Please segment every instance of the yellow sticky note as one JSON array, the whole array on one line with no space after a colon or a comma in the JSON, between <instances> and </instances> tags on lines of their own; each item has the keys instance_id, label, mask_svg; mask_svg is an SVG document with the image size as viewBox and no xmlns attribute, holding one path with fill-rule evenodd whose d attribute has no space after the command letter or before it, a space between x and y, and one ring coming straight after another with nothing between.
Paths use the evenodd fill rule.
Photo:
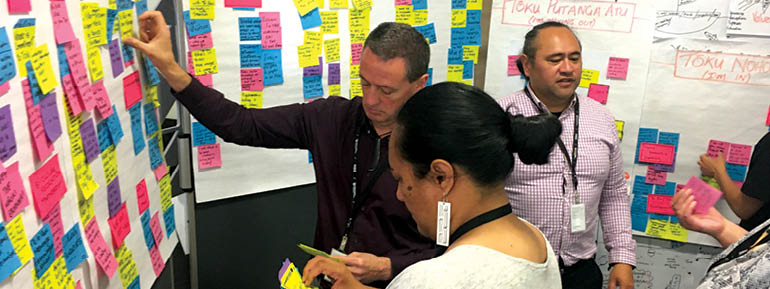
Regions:
<instances>
[{"instance_id":1,"label":"yellow sticky note","mask_svg":"<svg viewBox=\"0 0 770 289\"><path fill-rule=\"evenodd\" d=\"M339 30L339 24L338 11L321 11L320 14L322 21L321 32L325 34L337 34Z\"/></svg>"},{"instance_id":2,"label":"yellow sticky note","mask_svg":"<svg viewBox=\"0 0 770 289\"><path fill-rule=\"evenodd\" d=\"M299 66L302 67L314 66L319 65L318 55L315 52L315 47L311 44L304 44L297 47L298 59Z\"/></svg>"},{"instance_id":3,"label":"yellow sticky note","mask_svg":"<svg viewBox=\"0 0 770 289\"><path fill-rule=\"evenodd\" d=\"M195 73L197 75L213 74L218 73L218 69L216 53L215 48L211 48L209 49L204 49L192 51L192 55Z\"/></svg>"},{"instance_id":4,"label":"yellow sticky note","mask_svg":"<svg viewBox=\"0 0 770 289\"><path fill-rule=\"evenodd\" d=\"M158 89L157 85L152 86L150 85L146 85L145 88L144 96L146 101L151 102L153 103L155 107L159 107L160 105L158 97Z\"/></svg>"},{"instance_id":5,"label":"yellow sticky note","mask_svg":"<svg viewBox=\"0 0 770 289\"><path fill-rule=\"evenodd\" d=\"M621 140L622 141L624 129L624 121L620 120L615 120L615 123L618 135L619 140Z\"/></svg>"},{"instance_id":6,"label":"yellow sticky note","mask_svg":"<svg viewBox=\"0 0 770 289\"><path fill-rule=\"evenodd\" d=\"M81 10L82 24L86 49L96 47L107 43L106 34L106 16L107 12L106 8L102 8L98 7L98 3L80 3Z\"/></svg>"},{"instance_id":7,"label":"yellow sticky note","mask_svg":"<svg viewBox=\"0 0 770 289\"><path fill-rule=\"evenodd\" d=\"M336 39L332 39L324 40L324 49L326 62L330 62L339 61L340 59L340 39L338 38L334 38Z\"/></svg>"},{"instance_id":8,"label":"yellow sticky note","mask_svg":"<svg viewBox=\"0 0 770 289\"><path fill-rule=\"evenodd\" d=\"M328 85L329 92L329 96L339 96L341 95L340 86L339 84L336 84L332 85Z\"/></svg>"},{"instance_id":9,"label":"yellow sticky note","mask_svg":"<svg viewBox=\"0 0 770 289\"><path fill-rule=\"evenodd\" d=\"M323 33L322 32L318 32L306 30L304 32L304 43L302 44L311 45L313 49L313 53L317 56L321 53L323 37Z\"/></svg>"},{"instance_id":10,"label":"yellow sticky note","mask_svg":"<svg viewBox=\"0 0 770 289\"><path fill-rule=\"evenodd\" d=\"M317 287L308 287L303 284L301 274L294 264L290 263L282 276L280 276L281 288L302 289L317 289Z\"/></svg>"},{"instance_id":11,"label":"yellow sticky note","mask_svg":"<svg viewBox=\"0 0 770 289\"><path fill-rule=\"evenodd\" d=\"M87 224L94 215L94 211L93 198L85 199L81 197L83 196L78 196L78 209L80 217L82 224Z\"/></svg>"},{"instance_id":12,"label":"yellow sticky note","mask_svg":"<svg viewBox=\"0 0 770 289\"><path fill-rule=\"evenodd\" d=\"M581 87L589 88L590 84L594 84L598 83L599 77L600 72L597 70L585 69L585 67L582 71L581 78L579 85Z\"/></svg>"},{"instance_id":13,"label":"yellow sticky note","mask_svg":"<svg viewBox=\"0 0 770 289\"><path fill-rule=\"evenodd\" d=\"M115 253L118 266L118 272L121 282L125 289L138 275L138 271L134 259L133 259L131 250L126 248L125 241Z\"/></svg>"},{"instance_id":14,"label":"yellow sticky note","mask_svg":"<svg viewBox=\"0 0 770 289\"><path fill-rule=\"evenodd\" d=\"M421 9L417 10L412 10L413 21L413 25L418 26L423 25L427 25L428 23L428 10L426 9Z\"/></svg>"},{"instance_id":15,"label":"yellow sticky note","mask_svg":"<svg viewBox=\"0 0 770 289\"><path fill-rule=\"evenodd\" d=\"M82 122L79 116L72 115L66 96L62 95L65 105L67 113L65 115L67 123L67 130L70 140L71 149L71 153L72 157L84 154L81 137L80 136L79 128Z\"/></svg>"},{"instance_id":16,"label":"yellow sticky note","mask_svg":"<svg viewBox=\"0 0 770 289\"><path fill-rule=\"evenodd\" d=\"M26 26L28 27L17 28L13 29L14 43L18 69L20 78L27 76L25 62L30 59L32 55L35 51L35 26Z\"/></svg>"},{"instance_id":17,"label":"yellow sticky note","mask_svg":"<svg viewBox=\"0 0 770 289\"><path fill-rule=\"evenodd\" d=\"M94 10L94 24L93 33L98 39L93 41L99 45L103 45L107 44L107 17L106 19L107 13L107 8L98 8Z\"/></svg>"},{"instance_id":18,"label":"yellow sticky note","mask_svg":"<svg viewBox=\"0 0 770 289\"><path fill-rule=\"evenodd\" d=\"M90 198L99 186L93 179L90 166L86 161L84 153L73 157L73 164L76 176L76 180L83 196L86 199Z\"/></svg>"},{"instance_id":19,"label":"yellow sticky note","mask_svg":"<svg viewBox=\"0 0 770 289\"><path fill-rule=\"evenodd\" d=\"M709 185L718 190L721 190L721 188L719 185L718 181L713 177L705 176L701 176L701 179Z\"/></svg>"},{"instance_id":20,"label":"yellow sticky note","mask_svg":"<svg viewBox=\"0 0 770 289\"><path fill-rule=\"evenodd\" d=\"M120 24L120 31L121 39L131 36L133 36L132 32L133 32L133 9L123 10L118 12L118 16L117 17Z\"/></svg>"},{"instance_id":21,"label":"yellow sticky note","mask_svg":"<svg viewBox=\"0 0 770 289\"><path fill-rule=\"evenodd\" d=\"M350 0L329 0L329 8L348 8L348 1Z\"/></svg>"},{"instance_id":22,"label":"yellow sticky note","mask_svg":"<svg viewBox=\"0 0 770 289\"><path fill-rule=\"evenodd\" d=\"M115 177L118 173L117 163L116 158L115 145L111 145L101 153L101 157L103 165L105 178L107 184L111 183Z\"/></svg>"},{"instance_id":23,"label":"yellow sticky note","mask_svg":"<svg viewBox=\"0 0 770 289\"><path fill-rule=\"evenodd\" d=\"M350 98L352 99L355 97L362 97L363 93L361 85L361 80L359 79L350 79Z\"/></svg>"},{"instance_id":24,"label":"yellow sticky note","mask_svg":"<svg viewBox=\"0 0 770 289\"><path fill-rule=\"evenodd\" d=\"M466 26L466 10L464 9L453 9L451 13L451 27L454 28L461 28Z\"/></svg>"},{"instance_id":25,"label":"yellow sticky note","mask_svg":"<svg viewBox=\"0 0 770 289\"><path fill-rule=\"evenodd\" d=\"M459 65L451 64L447 66L447 74L446 81L462 82L463 65Z\"/></svg>"},{"instance_id":26,"label":"yellow sticky note","mask_svg":"<svg viewBox=\"0 0 770 289\"><path fill-rule=\"evenodd\" d=\"M172 194L171 189L170 178L168 174L167 174L163 176L159 182L160 191L161 199L161 204L164 212L165 211L169 209L167 208L170 208L172 204L171 196Z\"/></svg>"},{"instance_id":27,"label":"yellow sticky note","mask_svg":"<svg viewBox=\"0 0 770 289\"><path fill-rule=\"evenodd\" d=\"M650 218L648 221L647 226L645 233L650 236L662 238L663 236L667 234L668 226L668 220L663 220Z\"/></svg>"},{"instance_id":28,"label":"yellow sticky note","mask_svg":"<svg viewBox=\"0 0 770 289\"><path fill-rule=\"evenodd\" d=\"M481 10L483 7L483 0L467 0L466 3L466 9L471 10Z\"/></svg>"},{"instance_id":29,"label":"yellow sticky note","mask_svg":"<svg viewBox=\"0 0 770 289\"><path fill-rule=\"evenodd\" d=\"M395 17L395 22L409 24L409 25L413 25L414 21L412 10L413 6L411 5L402 5L398 6L395 6L396 10Z\"/></svg>"},{"instance_id":30,"label":"yellow sticky note","mask_svg":"<svg viewBox=\"0 0 770 289\"><path fill-rule=\"evenodd\" d=\"M190 19L207 19L212 20L215 18L215 14L214 10L215 2L214 0L190 0Z\"/></svg>"},{"instance_id":31,"label":"yellow sticky note","mask_svg":"<svg viewBox=\"0 0 770 289\"><path fill-rule=\"evenodd\" d=\"M318 8L317 0L293 0L294 4L301 16L305 15L314 9Z\"/></svg>"},{"instance_id":32,"label":"yellow sticky note","mask_svg":"<svg viewBox=\"0 0 770 289\"><path fill-rule=\"evenodd\" d=\"M34 73L43 94L47 94L57 86L59 86L52 68L49 55L48 47L46 43L44 43L36 48L36 50L31 61Z\"/></svg>"},{"instance_id":33,"label":"yellow sticky note","mask_svg":"<svg viewBox=\"0 0 770 289\"><path fill-rule=\"evenodd\" d=\"M468 61L472 60L476 65L478 61L478 56L479 46L463 46L463 61Z\"/></svg>"},{"instance_id":34,"label":"yellow sticky note","mask_svg":"<svg viewBox=\"0 0 770 289\"><path fill-rule=\"evenodd\" d=\"M360 65L356 64L357 65L351 64L350 67L350 73L349 75L350 79L360 78Z\"/></svg>"},{"instance_id":35,"label":"yellow sticky note","mask_svg":"<svg viewBox=\"0 0 770 289\"><path fill-rule=\"evenodd\" d=\"M323 9L325 5L324 4L324 0L319 0L315 1L317 2L318 9L319 8Z\"/></svg>"},{"instance_id":36,"label":"yellow sticky note","mask_svg":"<svg viewBox=\"0 0 770 289\"><path fill-rule=\"evenodd\" d=\"M473 80L471 79L464 79L460 82L465 84L471 86L473 85Z\"/></svg>"},{"instance_id":37,"label":"yellow sticky note","mask_svg":"<svg viewBox=\"0 0 770 289\"><path fill-rule=\"evenodd\" d=\"M352 43L364 43L369 33L370 13L370 8L365 9L355 10L352 9L348 10L349 17L350 41Z\"/></svg>"},{"instance_id":38,"label":"yellow sticky note","mask_svg":"<svg viewBox=\"0 0 770 289\"><path fill-rule=\"evenodd\" d=\"M103 78L104 74L101 55L99 47L95 45L95 47L88 48L87 52L88 66L89 73L92 83L99 81Z\"/></svg>"},{"instance_id":39,"label":"yellow sticky note","mask_svg":"<svg viewBox=\"0 0 770 289\"><path fill-rule=\"evenodd\" d=\"M22 218L22 214L19 214L6 224L6 230L11 241L13 247L20 260L22 265L26 264L29 260L33 258L33 253L29 244L28 240L26 236L24 225Z\"/></svg>"},{"instance_id":40,"label":"yellow sticky note","mask_svg":"<svg viewBox=\"0 0 770 289\"><path fill-rule=\"evenodd\" d=\"M356 10L369 8L373 5L372 4L371 0L352 0L354 6Z\"/></svg>"},{"instance_id":41,"label":"yellow sticky note","mask_svg":"<svg viewBox=\"0 0 770 289\"><path fill-rule=\"evenodd\" d=\"M117 5L116 0L109 0L108 3L108 8L111 9L117 9Z\"/></svg>"},{"instance_id":42,"label":"yellow sticky note","mask_svg":"<svg viewBox=\"0 0 770 289\"><path fill-rule=\"evenodd\" d=\"M241 91L241 105L247 108L262 108L263 92L261 91Z\"/></svg>"},{"instance_id":43,"label":"yellow sticky note","mask_svg":"<svg viewBox=\"0 0 770 289\"><path fill-rule=\"evenodd\" d=\"M688 237L688 230L682 227L680 223L675 223L677 222L672 223L670 222L669 224L668 231L667 235L663 238L680 242L686 242Z\"/></svg>"}]
</instances>

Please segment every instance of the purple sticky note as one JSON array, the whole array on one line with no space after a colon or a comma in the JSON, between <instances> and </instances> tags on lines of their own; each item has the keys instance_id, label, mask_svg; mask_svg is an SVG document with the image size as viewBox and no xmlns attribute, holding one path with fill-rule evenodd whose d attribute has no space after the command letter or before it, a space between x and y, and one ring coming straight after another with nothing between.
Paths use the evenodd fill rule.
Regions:
<instances>
[{"instance_id":1,"label":"purple sticky note","mask_svg":"<svg viewBox=\"0 0 770 289\"><path fill-rule=\"evenodd\" d=\"M694 210L696 214L706 214L710 208L714 205L721 196L722 192L709 185L700 179L693 176L688 181L684 188L688 188L692 190L692 194L694 197L696 202L696 206Z\"/></svg>"},{"instance_id":2,"label":"purple sticky note","mask_svg":"<svg viewBox=\"0 0 770 289\"><path fill-rule=\"evenodd\" d=\"M46 135L51 142L53 142L61 135L62 131L57 107L56 94L55 92L51 92L49 95L40 100L40 109Z\"/></svg>"},{"instance_id":3,"label":"purple sticky note","mask_svg":"<svg viewBox=\"0 0 770 289\"><path fill-rule=\"evenodd\" d=\"M322 75L323 67L322 69L323 61L322 57L319 57L319 65L312 66L306 67L303 68L303 77Z\"/></svg>"},{"instance_id":4,"label":"purple sticky note","mask_svg":"<svg viewBox=\"0 0 770 289\"><path fill-rule=\"evenodd\" d=\"M329 63L328 66L328 85L336 85L340 84L340 63Z\"/></svg>"},{"instance_id":5,"label":"purple sticky note","mask_svg":"<svg viewBox=\"0 0 770 289\"><path fill-rule=\"evenodd\" d=\"M109 44L109 51L113 77L117 77L119 75L124 71L123 66L122 53L117 39L113 39Z\"/></svg>"},{"instance_id":6,"label":"purple sticky note","mask_svg":"<svg viewBox=\"0 0 770 289\"><path fill-rule=\"evenodd\" d=\"M108 194L108 202L109 212L110 218L114 217L121 208L122 206L122 201L120 189L118 176L114 176L116 177L109 183L107 188Z\"/></svg>"},{"instance_id":7,"label":"purple sticky note","mask_svg":"<svg viewBox=\"0 0 770 289\"><path fill-rule=\"evenodd\" d=\"M10 108L10 104L0 107L0 159L5 162L9 160L17 151L17 147L11 113Z\"/></svg>"},{"instance_id":8,"label":"purple sticky note","mask_svg":"<svg viewBox=\"0 0 770 289\"><path fill-rule=\"evenodd\" d=\"M80 127L80 132L83 144L83 148L86 156L87 162L91 162L95 157L99 155L99 147L95 129L91 117L83 122Z\"/></svg>"}]
</instances>

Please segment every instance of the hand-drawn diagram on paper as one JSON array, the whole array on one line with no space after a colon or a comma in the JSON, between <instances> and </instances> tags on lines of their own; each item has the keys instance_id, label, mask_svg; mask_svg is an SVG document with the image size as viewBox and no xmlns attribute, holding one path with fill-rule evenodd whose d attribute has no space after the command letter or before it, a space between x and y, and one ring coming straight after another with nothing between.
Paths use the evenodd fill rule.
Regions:
<instances>
[{"instance_id":1,"label":"hand-drawn diagram on paper","mask_svg":"<svg viewBox=\"0 0 770 289\"><path fill-rule=\"evenodd\" d=\"M660 38L681 37L714 40L726 38L726 31L728 16L729 0L657 0L654 5L657 10L655 25L655 37Z\"/></svg>"},{"instance_id":2,"label":"hand-drawn diagram on paper","mask_svg":"<svg viewBox=\"0 0 770 289\"><path fill-rule=\"evenodd\" d=\"M734 0L730 2L729 11L729 20L726 33L731 34L756 35L763 36L770 36L770 0Z\"/></svg>"}]
</instances>

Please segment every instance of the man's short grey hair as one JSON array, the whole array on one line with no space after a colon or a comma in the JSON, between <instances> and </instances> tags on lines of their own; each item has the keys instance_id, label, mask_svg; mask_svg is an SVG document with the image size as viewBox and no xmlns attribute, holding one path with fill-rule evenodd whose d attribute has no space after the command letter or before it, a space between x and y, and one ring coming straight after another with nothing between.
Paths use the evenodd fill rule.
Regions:
<instances>
[{"instance_id":1,"label":"man's short grey hair","mask_svg":"<svg viewBox=\"0 0 770 289\"><path fill-rule=\"evenodd\" d=\"M406 64L406 77L410 82L414 82L427 73L430 57L430 49L425 37L418 31L408 24L392 22L385 22L377 26L368 36L364 44L364 49L369 48L371 52L386 61L398 57L404 58Z\"/></svg>"}]
</instances>

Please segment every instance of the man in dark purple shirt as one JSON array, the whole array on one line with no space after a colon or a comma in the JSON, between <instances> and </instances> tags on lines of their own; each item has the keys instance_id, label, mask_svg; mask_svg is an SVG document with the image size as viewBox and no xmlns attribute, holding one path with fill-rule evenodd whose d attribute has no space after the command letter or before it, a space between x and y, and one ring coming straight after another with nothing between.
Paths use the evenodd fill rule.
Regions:
<instances>
[{"instance_id":1,"label":"man in dark purple shirt","mask_svg":"<svg viewBox=\"0 0 770 289\"><path fill-rule=\"evenodd\" d=\"M369 34L361 57L360 74L363 96L349 100L337 97L317 100L308 104L295 104L265 109L248 109L226 99L218 91L206 87L191 77L175 62L171 47L169 31L161 14L155 11L148 11L139 17L141 40L126 38L124 42L146 54L176 93L177 99L203 124L226 141L244 145L272 148L294 148L310 150L314 160L318 197L318 218L315 237L315 247L327 252L334 248L349 254L340 258L358 279L375 287L382 287L408 265L435 256L435 247L432 240L420 235L413 220L403 204L396 197L396 182L388 170L388 141L398 111L408 98L425 86L428 77L429 47L421 34L409 25L396 23L383 23Z\"/></svg>"}]
</instances>

